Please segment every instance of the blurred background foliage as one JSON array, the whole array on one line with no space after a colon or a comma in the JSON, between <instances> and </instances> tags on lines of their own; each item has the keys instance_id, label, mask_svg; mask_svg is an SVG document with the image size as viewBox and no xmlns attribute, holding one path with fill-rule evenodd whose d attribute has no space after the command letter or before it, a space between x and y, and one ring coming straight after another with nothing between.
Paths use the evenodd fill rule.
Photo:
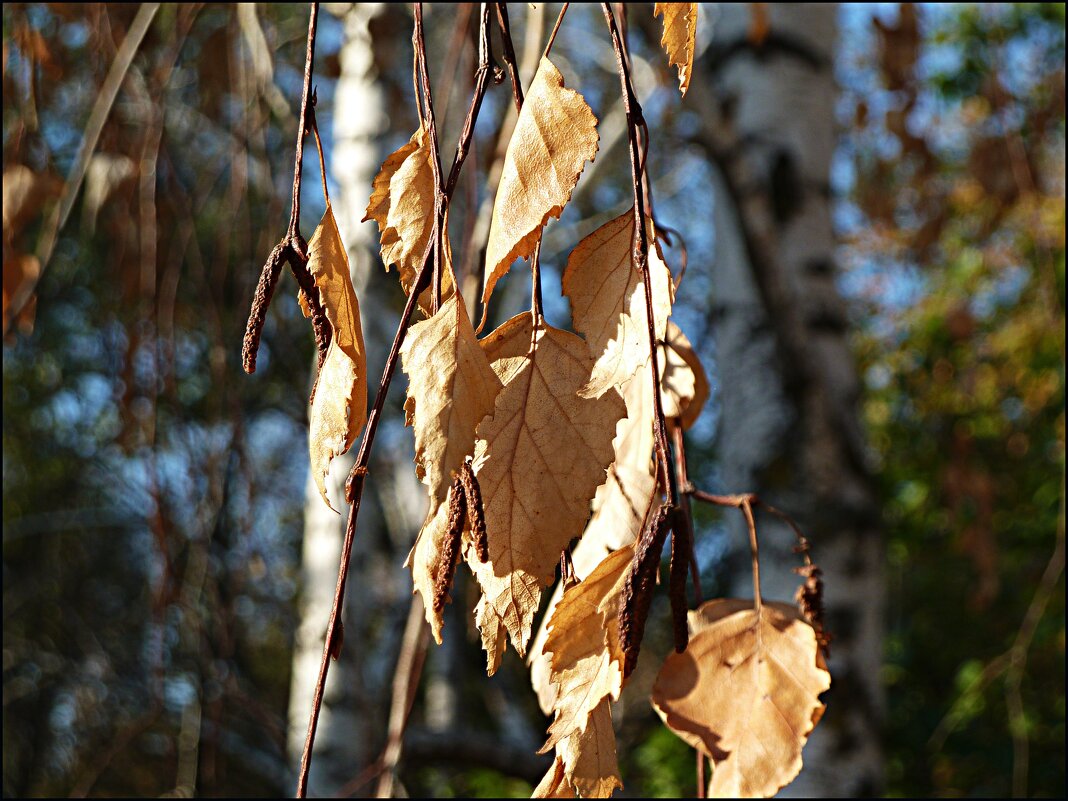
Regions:
<instances>
[{"instance_id":1,"label":"blurred background foliage","mask_svg":"<svg viewBox=\"0 0 1068 801\"><path fill-rule=\"evenodd\" d=\"M3 9L4 295L3 421L4 795L270 795L290 792L286 713L298 592L306 462L305 408L313 343L295 303L273 303L256 381L240 374L239 344L256 275L285 218L306 23L304 6L167 5L146 20L137 5L5 4ZM853 303L857 355L865 381L864 413L879 470L888 552L886 792L897 795L1060 795L1064 787L1064 5L937 6L842 7L838 64L840 141L833 178L844 291ZM650 714L624 725L619 738L627 790L667 796L693 792L692 754ZM658 208L689 239L691 299L679 310L687 331L708 358L701 250L707 251L707 202L671 192ZM414 793L485 795L529 793L529 785L488 767L408 765L404 784ZM395 43L397 57L381 67L391 107L409 109L408 28L398 23L375 33ZM338 23L324 13L316 64L325 134L341 36ZM709 175L699 150L655 146L661 170L680 187ZM693 109L655 100L645 106L654 130L683 141ZM487 694L476 669L462 694L479 720L506 701L507 675ZM715 472L714 409L695 430L694 473ZM112 103L106 102L109 69L136 32L144 34ZM597 110L614 77L588 68L580 87ZM452 23L432 13L427 20L434 52L446 52ZM585 219L621 198L598 188L576 204ZM391 329L400 297L365 311ZM558 48L584 67L581 54L565 28ZM525 695L510 713L542 721ZM323 206L311 200L303 221L307 235ZM412 113L404 111L391 134L405 139ZM636 52L656 52L635 24ZM715 540L714 517L701 511L701 527ZM701 19L714 33L715 7L705 6Z\"/></svg>"}]
</instances>

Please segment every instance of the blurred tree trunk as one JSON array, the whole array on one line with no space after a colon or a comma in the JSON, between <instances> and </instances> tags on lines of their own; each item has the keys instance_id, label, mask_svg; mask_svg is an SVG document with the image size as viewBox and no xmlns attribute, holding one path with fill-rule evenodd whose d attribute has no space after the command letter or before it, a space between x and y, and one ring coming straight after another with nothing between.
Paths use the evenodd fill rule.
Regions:
<instances>
[{"instance_id":1,"label":"blurred tree trunk","mask_svg":"<svg viewBox=\"0 0 1068 801\"><path fill-rule=\"evenodd\" d=\"M858 381L849 343L848 315L837 287L829 176L836 141L834 61L837 9L836 5L721 5L712 44L699 63L688 104L700 110L703 124L697 138L717 170L712 308L722 406L718 443L725 491L752 491L797 518L812 542L815 558L825 571L827 626L833 634L830 667L833 677L827 713L804 752L805 768L786 793L800 796L871 795L882 790L882 762L879 738L882 704L880 685L884 598L879 511L868 470L857 408ZM764 597L790 600L798 584L792 531L758 511ZM730 514L732 595L752 595L747 544L740 515Z\"/></svg>"},{"instance_id":2,"label":"blurred tree trunk","mask_svg":"<svg viewBox=\"0 0 1068 801\"><path fill-rule=\"evenodd\" d=\"M374 457L354 545L343 614L344 642L340 660L331 664L316 740L308 796L335 795L377 758L384 743L393 670L410 592L403 560L426 507L409 458L395 448L387 457ZM344 31L334 109L333 145L329 165L337 194L330 196L339 228L348 247L353 281L360 299L370 374L369 404L373 401L378 375L394 332L395 316L377 312L391 308L385 294L396 289L395 281L379 281L377 228L361 222L372 182L383 158L381 143L391 124L376 48L405 46L406 37L372 37L372 30L390 15L403 16L403 10L388 4L337 4L326 9L340 15ZM302 603L294 651L289 714L289 753L295 771L303 751L314 689L322 655L324 633L334 595L347 510L343 498L343 482L353 462L358 443L349 454L335 460L327 480L328 493L341 516L326 507L309 475L306 495L302 565ZM349 790L359 795L373 791L373 782ZM385 425L378 440L389 437Z\"/></svg>"}]
</instances>

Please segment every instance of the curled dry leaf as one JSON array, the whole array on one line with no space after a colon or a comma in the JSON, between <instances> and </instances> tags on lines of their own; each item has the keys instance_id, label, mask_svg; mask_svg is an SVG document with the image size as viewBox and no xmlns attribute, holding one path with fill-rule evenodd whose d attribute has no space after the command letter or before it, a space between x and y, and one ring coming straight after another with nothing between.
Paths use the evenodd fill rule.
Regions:
<instances>
[{"instance_id":1,"label":"curled dry leaf","mask_svg":"<svg viewBox=\"0 0 1068 801\"><path fill-rule=\"evenodd\" d=\"M310 414L309 444L312 475L324 501L333 509L326 494L325 477L332 459L350 448L367 420L367 390L366 359L358 300L351 282L348 259L329 202L324 215L308 244L309 254L308 268L316 283L322 304L333 329L333 334L326 357L318 376Z\"/></svg>"},{"instance_id":2,"label":"curled dry leaf","mask_svg":"<svg viewBox=\"0 0 1068 801\"><path fill-rule=\"evenodd\" d=\"M586 162L594 159L598 144L597 121L588 105L579 93L564 87L563 77L548 58L543 57L529 90L508 146L493 209L486 255L486 282L483 292L484 309L497 282L506 273L515 259L530 257L540 237L542 229L550 217L559 217L571 195Z\"/></svg>"},{"instance_id":3,"label":"curled dry leaf","mask_svg":"<svg viewBox=\"0 0 1068 801\"><path fill-rule=\"evenodd\" d=\"M482 488L487 533L489 562L482 563L470 553L467 561L521 656L530 637L533 616L540 602L541 587L553 579L561 550L583 530L592 498L612 458L612 435L625 407L617 392L607 393L599 399L582 399L577 393L590 377L591 361L581 338L539 322L535 328L529 312L510 319L481 343L504 387L497 397L493 417L478 425L474 469Z\"/></svg>"},{"instance_id":4,"label":"curled dry leaf","mask_svg":"<svg viewBox=\"0 0 1068 801\"><path fill-rule=\"evenodd\" d=\"M615 622L625 575L633 557L633 546L627 546L611 554L584 580L566 590L550 621L544 651L551 654L550 680L556 687L555 717L549 728L549 738L541 750L545 752L573 734L585 730L588 718L604 698L617 700L622 687L622 654Z\"/></svg>"},{"instance_id":5,"label":"curled dry leaf","mask_svg":"<svg viewBox=\"0 0 1068 801\"><path fill-rule=\"evenodd\" d=\"M681 94L685 96L692 75L694 58L698 7L697 3L655 3L654 16L663 16L663 31L661 43L668 57L669 64L677 66Z\"/></svg>"},{"instance_id":6,"label":"curled dry leaf","mask_svg":"<svg viewBox=\"0 0 1068 801\"><path fill-rule=\"evenodd\" d=\"M451 483L474 448L476 428L483 418L492 413L495 399L502 386L477 340L462 297L455 292L433 316L412 326L401 350L402 368L409 377L408 398L405 405L407 421L414 429L417 475L428 488L431 500L429 515L409 557L415 589L423 595L425 611L436 641L441 643L442 610L433 608L432 597L446 527L441 518Z\"/></svg>"},{"instance_id":7,"label":"curled dry leaf","mask_svg":"<svg viewBox=\"0 0 1068 801\"><path fill-rule=\"evenodd\" d=\"M714 770L708 793L713 797L769 797L795 778L802 766L801 749L825 708L817 696L830 687L830 679L813 629L792 605L765 602L758 611L751 600L711 600L690 613L691 642L683 654L669 654L654 684L652 702L674 733L712 758Z\"/></svg>"},{"instance_id":8,"label":"curled dry leaf","mask_svg":"<svg viewBox=\"0 0 1068 801\"><path fill-rule=\"evenodd\" d=\"M663 346L660 350L660 360L662 401L665 418L679 418L684 429L690 428L697 419L710 394L709 382L697 355L688 339L673 322L669 322Z\"/></svg>"},{"instance_id":9,"label":"curled dry leaf","mask_svg":"<svg viewBox=\"0 0 1068 801\"><path fill-rule=\"evenodd\" d=\"M562 741L557 747L557 755L552 766L532 794L532 798L573 798L577 797L608 798L616 788L622 788L609 700L603 699L591 715L586 729Z\"/></svg>"},{"instance_id":10,"label":"curled dry leaf","mask_svg":"<svg viewBox=\"0 0 1068 801\"><path fill-rule=\"evenodd\" d=\"M393 265L397 266L402 287L409 294L416 279L434 227L436 193L428 132L421 125L407 143L387 158L373 182L372 193L363 221L374 219L380 229L381 257L387 269ZM430 291L425 289L420 298L420 304L424 311L430 313ZM447 269L444 273L443 298L452 287L451 275Z\"/></svg>"},{"instance_id":11,"label":"curled dry leaf","mask_svg":"<svg viewBox=\"0 0 1068 801\"><path fill-rule=\"evenodd\" d=\"M486 596L482 595L474 610L476 625L480 632L483 646L487 660L487 675L493 675L499 667L507 642L507 632L500 617Z\"/></svg>"},{"instance_id":12,"label":"curled dry leaf","mask_svg":"<svg viewBox=\"0 0 1068 801\"><path fill-rule=\"evenodd\" d=\"M585 397L599 397L611 388L621 389L649 359L649 338L643 273L634 266L634 214L633 208L594 231L582 240L571 253L562 280L563 293L570 298L575 329L584 336L595 363L590 381L580 392ZM674 291L671 274L660 253L655 235L650 231L649 240L648 267L652 280L655 339L660 340L664 338L672 306Z\"/></svg>"}]
</instances>

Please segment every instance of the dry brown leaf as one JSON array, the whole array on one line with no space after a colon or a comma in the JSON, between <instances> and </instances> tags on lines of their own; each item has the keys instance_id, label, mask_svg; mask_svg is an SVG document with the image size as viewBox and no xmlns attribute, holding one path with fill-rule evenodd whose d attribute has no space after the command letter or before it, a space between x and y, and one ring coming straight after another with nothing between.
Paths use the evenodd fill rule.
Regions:
<instances>
[{"instance_id":1,"label":"dry brown leaf","mask_svg":"<svg viewBox=\"0 0 1068 801\"><path fill-rule=\"evenodd\" d=\"M308 244L309 256L308 268L315 280L322 304L333 330L333 336L317 380L316 390L310 412L309 443L312 474L324 501L333 509L326 494L325 477L332 459L350 448L366 422L367 389L366 358L358 300L351 282L348 258L329 202L324 216Z\"/></svg>"},{"instance_id":2,"label":"dry brown leaf","mask_svg":"<svg viewBox=\"0 0 1068 801\"><path fill-rule=\"evenodd\" d=\"M550 680L556 687L555 717L549 728L549 737L540 752L548 751L562 740L585 730L590 716L603 699L617 700L622 687L622 654L615 623L625 576L633 557L633 546L627 546L607 556L588 577L565 591L551 618L544 651L551 654Z\"/></svg>"},{"instance_id":3,"label":"dry brown leaf","mask_svg":"<svg viewBox=\"0 0 1068 801\"><path fill-rule=\"evenodd\" d=\"M481 343L504 387L496 399L493 417L478 426L474 468L481 485L488 536L489 561L467 560L521 656L530 636L533 616L539 604L542 585L552 581L562 548L583 531L592 498L612 458L611 441L616 424L626 409L617 392L607 393L599 399L583 399L576 394L589 378L592 364L581 338L539 322L536 329L528 312L509 320Z\"/></svg>"},{"instance_id":4,"label":"dry brown leaf","mask_svg":"<svg viewBox=\"0 0 1068 801\"><path fill-rule=\"evenodd\" d=\"M397 266L402 287L409 294L417 276L433 230L435 213L435 188L429 134L421 125L408 143L387 157L373 183L372 193L363 221L375 219L380 231L382 260L387 270L393 265ZM451 273L447 269L443 274L443 298L452 291ZM430 291L425 289L419 299L423 311L430 312Z\"/></svg>"},{"instance_id":5,"label":"dry brown leaf","mask_svg":"<svg viewBox=\"0 0 1068 801\"><path fill-rule=\"evenodd\" d=\"M695 422L709 397L710 389L706 374L689 340L673 322L669 322L663 346L660 349L660 359L662 402L665 418L679 418L684 429L690 428Z\"/></svg>"},{"instance_id":6,"label":"dry brown leaf","mask_svg":"<svg viewBox=\"0 0 1068 801\"><path fill-rule=\"evenodd\" d=\"M532 793L532 798L576 798L574 789L566 778L562 757L556 756L552 765Z\"/></svg>"},{"instance_id":7,"label":"dry brown leaf","mask_svg":"<svg viewBox=\"0 0 1068 801\"><path fill-rule=\"evenodd\" d=\"M669 64L677 66L681 94L685 96L692 75L694 58L698 7L697 3L655 3L654 16L663 16L663 31L661 43L668 57Z\"/></svg>"},{"instance_id":8,"label":"dry brown leaf","mask_svg":"<svg viewBox=\"0 0 1068 801\"><path fill-rule=\"evenodd\" d=\"M444 503L453 478L465 460L474 450L476 429L482 419L493 412L494 401L502 387L476 337L463 299L458 293L452 295L433 316L412 326L401 349L402 368L409 377L408 399L405 406L414 429L417 476L428 486L433 504Z\"/></svg>"},{"instance_id":9,"label":"dry brown leaf","mask_svg":"<svg viewBox=\"0 0 1068 801\"><path fill-rule=\"evenodd\" d=\"M480 632L483 646L487 660L487 675L493 675L499 667L507 642L507 632L500 617L486 596L482 595L475 608L475 614L476 624Z\"/></svg>"},{"instance_id":10,"label":"dry brown leaf","mask_svg":"<svg viewBox=\"0 0 1068 801\"><path fill-rule=\"evenodd\" d=\"M575 329L584 336L595 363L591 379L581 392L584 397L598 397L611 388L621 389L649 358L649 338L643 274L634 267L634 213L631 209L597 229L581 241L570 254L562 280L563 293L570 298ZM648 262L652 283L655 339L663 339L671 311L674 289L671 274L659 251L655 236L650 230Z\"/></svg>"},{"instance_id":11,"label":"dry brown leaf","mask_svg":"<svg viewBox=\"0 0 1068 801\"><path fill-rule=\"evenodd\" d=\"M502 385L479 344L461 295L455 292L433 316L412 326L401 349L402 368L409 376L408 398L406 403L407 421L414 429L417 475L428 488L431 500L430 512L409 557L415 589L422 594L426 614L436 641L441 643L442 612L434 609L433 592L446 525L446 503L450 485L466 458L474 452L476 427L482 419L493 412L494 401Z\"/></svg>"},{"instance_id":12,"label":"dry brown leaf","mask_svg":"<svg viewBox=\"0 0 1068 801\"><path fill-rule=\"evenodd\" d=\"M568 738L558 746L557 751L563 763L565 779L579 796L591 798L609 798L614 789L622 787L617 758L615 733L613 729L609 699L604 698L590 716L586 729Z\"/></svg>"},{"instance_id":13,"label":"dry brown leaf","mask_svg":"<svg viewBox=\"0 0 1068 801\"><path fill-rule=\"evenodd\" d=\"M543 57L529 90L508 146L493 209L486 255L486 281L483 293L484 309L497 282L508 270L515 259L530 257L540 237L542 229L551 216L558 218L569 199L587 160L593 160L598 146L597 120L580 94L564 87L563 77L548 58Z\"/></svg>"},{"instance_id":14,"label":"dry brown leaf","mask_svg":"<svg viewBox=\"0 0 1068 801\"><path fill-rule=\"evenodd\" d=\"M708 793L714 797L770 797L795 778L802 766L801 749L825 708L817 696L829 688L831 680L818 645L815 632L792 604L764 603L759 614L751 600L716 599L690 612L690 641L685 653L668 655L654 685L652 701L670 729L712 758L714 770Z\"/></svg>"}]
</instances>

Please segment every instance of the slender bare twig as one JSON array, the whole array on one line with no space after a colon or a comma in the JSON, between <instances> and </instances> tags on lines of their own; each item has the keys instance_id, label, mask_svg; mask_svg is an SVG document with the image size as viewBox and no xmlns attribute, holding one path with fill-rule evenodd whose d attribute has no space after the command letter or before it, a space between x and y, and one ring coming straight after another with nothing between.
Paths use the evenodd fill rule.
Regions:
<instances>
[{"instance_id":1,"label":"slender bare twig","mask_svg":"<svg viewBox=\"0 0 1068 801\"><path fill-rule=\"evenodd\" d=\"M381 771L375 797L388 799L392 794L397 765L401 757L404 731L412 706L424 663L428 644L428 630L424 623L424 609L418 595L412 595L392 687L392 698L387 731L387 742L381 758Z\"/></svg>"},{"instance_id":2,"label":"slender bare twig","mask_svg":"<svg viewBox=\"0 0 1068 801\"><path fill-rule=\"evenodd\" d=\"M355 533L371 451L389 388L399 360L399 353L421 292L430 284L434 241L430 241L424 254L422 264L410 292L388 355L376 396L369 415L355 463L345 483L346 502L350 504L332 607L327 625L323 654L316 683L306 739L302 756L296 796L305 798L313 746L329 669L332 643L340 626L340 620ZM481 96L473 99L464 124L451 171L458 175L469 149L481 101ZM456 184L455 179L446 185L443 202L446 207ZM475 95L484 95L487 85L485 81L476 81ZM483 28L488 21L488 15L482 14ZM488 46L486 52L488 65Z\"/></svg>"},{"instance_id":3,"label":"slender bare twig","mask_svg":"<svg viewBox=\"0 0 1068 801\"><path fill-rule=\"evenodd\" d=\"M570 3L565 2L562 6L555 24L553 28L547 43L543 52L543 57L548 57L549 54L553 46L556 36L560 28Z\"/></svg>"}]
</instances>

